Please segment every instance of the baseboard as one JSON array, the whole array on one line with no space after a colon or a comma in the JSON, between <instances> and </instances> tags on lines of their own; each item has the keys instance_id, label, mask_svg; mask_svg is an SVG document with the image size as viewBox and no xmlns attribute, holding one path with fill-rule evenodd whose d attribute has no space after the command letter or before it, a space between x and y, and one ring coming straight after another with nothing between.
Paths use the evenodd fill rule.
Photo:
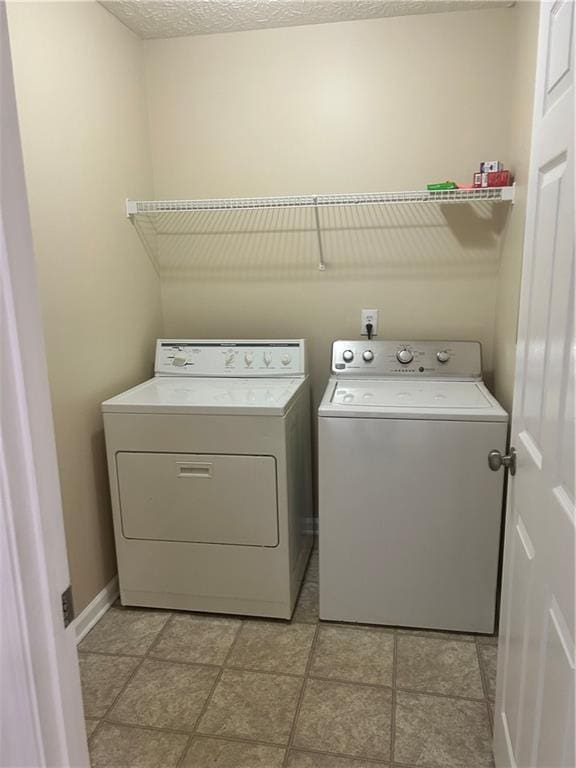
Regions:
<instances>
[{"instance_id":1,"label":"baseboard","mask_svg":"<svg viewBox=\"0 0 576 768\"><path fill-rule=\"evenodd\" d=\"M118 578L116 575L74 620L74 625L77 643L79 643L117 599L119 595Z\"/></svg>"}]
</instances>

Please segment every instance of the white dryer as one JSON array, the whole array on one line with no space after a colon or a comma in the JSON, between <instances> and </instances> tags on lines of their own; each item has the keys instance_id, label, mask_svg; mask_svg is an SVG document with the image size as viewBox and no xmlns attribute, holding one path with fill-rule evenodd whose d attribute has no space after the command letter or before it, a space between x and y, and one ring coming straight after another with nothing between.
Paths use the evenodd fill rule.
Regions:
<instances>
[{"instance_id":1,"label":"white dryer","mask_svg":"<svg viewBox=\"0 0 576 768\"><path fill-rule=\"evenodd\" d=\"M128 605L289 618L292 614L311 546L312 488L311 483L310 404L304 340L260 341L157 340L154 378L102 404L106 440L121 600Z\"/></svg>"},{"instance_id":2,"label":"white dryer","mask_svg":"<svg viewBox=\"0 0 576 768\"><path fill-rule=\"evenodd\" d=\"M482 383L480 343L452 342L337 341L332 348L332 375L319 409L319 519L320 615L321 619L487 633L494 631L503 497L503 474L490 471L488 455L492 449L506 450L508 416Z\"/></svg>"}]
</instances>

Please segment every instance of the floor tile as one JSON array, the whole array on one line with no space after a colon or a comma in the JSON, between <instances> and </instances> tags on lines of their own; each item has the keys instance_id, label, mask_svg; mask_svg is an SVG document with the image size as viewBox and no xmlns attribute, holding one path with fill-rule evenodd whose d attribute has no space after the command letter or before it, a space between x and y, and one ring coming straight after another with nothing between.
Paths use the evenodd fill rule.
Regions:
<instances>
[{"instance_id":1,"label":"floor tile","mask_svg":"<svg viewBox=\"0 0 576 768\"><path fill-rule=\"evenodd\" d=\"M241 621L236 619L215 618L183 614L173 617L169 625L151 651L151 656L167 659L194 663L215 664L223 664L241 625Z\"/></svg>"},{"instance_id":2,"label":"floor tile","mask_svg":"<svg viewBox=\"0 0 576 768\"><path fill-rule=\"evenodd\" d=\"M487 693L490 700L494 702L496 685L497 659L497 654L498 650L497 646L486 644L479 644L478 649L480 660L487 685Z\"/></svg>"},{"instance_id":3,"label":"floor tile","mask_svg":"<svg viewBox=\"0 0 576 768\"><path fill-rule=\"evenodd\" d=\"M204 737L196 737L182 764L183 768L281 768L286 750L282 747L276 747L257 744L250 744L239 742L234 742Z\"/></svg>"},{"instance_id":4,"label":"floor tile","mask_svg":"<svg viewBox=\"0 0 576 768\"><path fill-rule=\"evenodd\" d=\"M232 652L227 661L227 665L266 671L273 671L304 675L316 629L315 626L295 623L291 624L266 622L252 622L248 621L243 624Z\"/></svg>"},{"instance_id":5,"label":"floor tile","mask_svg":"<svg viewBox=\"0 0 576 768\"><path fill-rule=\"evenodd\" d=\"M304 696L297 722L293 743L298 748L347 754L351 756L360 756L386 760L389 756L391 719L391 691L386 688L380 688L312 679L307 682Z\"/></svg>"},{"instance_id":6,"label":"floor tile","mask_svg":"<svg viewBox=\"0 0 576 768\"><path fill-rule=\"evenodd\" d=\"M84 709L84 713L87 718L98 718L103 716L112 704L134 670L140 662L138 658L128 657L122 657L81 653L79 657L79 661Z\"/></svg>"},{"instance_id":7,"label":"floor tile","mask_svg":"<svg viewBox=\"0 0 576 768\"><path fill-rule=\"evenodd\" d=\"M213 694L209 705L199 724L198 729L199 733L259 740L280 744L287 744L303 682L300 678L237 670L225 670Z\"/></svg>"},{"instance_id":8,"label":"floor tile","mask_svg":"<svg viewBox=\"0 0 576 768\"><path fill-rule=\"evenodd\" d=\"M92 734L99 723L101 721L94 719L86 718L85 722L86 732L87 737L88 737Z\"/></svg>"},{"instance_id":9,"label":"floor tile","mask_svg":"<svg viewBox=\"0 0 576 768\"><path fill-rule=\"evenodd\" d=\"M180 760L188 741L188 735L133 728L112 724L104 722L91 740L90 749L91 768L175 768Z\"/></svg>"},{"instance_id":10,"label":"floor tile","mask_svg":"<svg viewBox=\"0 0 576 768\"><path fill-rule=\"evenodd\" d=\"M394 650L394 635L385 631L355 628L320 626L318 637L311 666L310 675L384 685L391 685Z\"/></svg>"},{"instance_id":11,"label":"floor tile","mask_svg":"<svg viewBox=\"0 0 576 768\"><path fill-rule=\"evenodd\" d=\"M144 610L122 609L111 608L80 643L79 650L117 654L124 654L145 655L159 633L170 617L169 613Z\"/></svg>"},{"instance_id":12,"label":"floor tile","mask_svg":"<svg viewBox=\"0 0 576 768\"><path fill-rule=\"evenodd\" d=\"M219 672L217 667L198 666L167 662L149 659L144 661L110 712L109 719L127 724L171 728L177 730L192 730L212 690Z\"/></svg>"},{"instance_id":13,"label":"floor tile","mask_svg":"<svg viewBox=\"0 0 576 768\"><path fill-rule=\"evenodd\" d=\"M401 692L397 692L395 724L396 732L394 759L400 763L406 763L424 768L487 768L493 765L490 729L485 701L478 702Z\"/></svg>"},{"instance_id":14,"label":"floor tile","mask_svg":"<svg viewBox=\"0 0 576 768\"><path fill-rule=\"evenodd\" d=\"M289 756L287 768L378 768L389 765L387 763L370 761L366 762L365 760L345 757L340 757L295 751L291 751Z\"/></svg>"},{"instance_id":15,"label":"floor tile","mask_svg":"<svg viewBox=\"0 0 576 768\"><path fill-rule=\"evenodd\" d=\"M483 690L475 644L471 643L428 637L402 635L398 637L396 686L400 688L476 698L483 698Z\"/></svg>"},{"instance_id":16,"label":"floor tile","mask_svg":"<svg viewBox=\"0 0 576 768\"><path fill-rule=\"evenodd\" d=\"M317 623L319 619L319 609L318 584L310 581L305 581L300 592L292 619L293 622L304 623Z\"/></svg>"}]
</instances>

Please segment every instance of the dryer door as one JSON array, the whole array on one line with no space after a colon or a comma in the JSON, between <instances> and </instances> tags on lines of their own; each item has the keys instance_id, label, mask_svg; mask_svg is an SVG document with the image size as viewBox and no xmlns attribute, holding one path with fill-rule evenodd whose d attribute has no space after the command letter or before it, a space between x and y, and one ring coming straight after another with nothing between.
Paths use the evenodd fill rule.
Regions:
<instances>
[{"instance_id":1,"label":"dryer door","mask_svg":"<svg viewBox=\"0 0 576 768\"><path fill-rule=\"evenodd\" d=\"M278 543L278 526L276 460L269 456L180 454L158 453L121 452L116 455L123 536L129 539L140 539L275 547Z\"/></svg>"}]
</instances>

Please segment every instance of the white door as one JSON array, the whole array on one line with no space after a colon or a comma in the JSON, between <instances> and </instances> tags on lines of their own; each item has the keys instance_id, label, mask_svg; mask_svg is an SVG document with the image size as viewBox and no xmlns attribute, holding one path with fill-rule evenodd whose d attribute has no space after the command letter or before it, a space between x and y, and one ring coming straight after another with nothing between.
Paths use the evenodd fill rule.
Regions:
<instances>
[{"instance_id":1,"label":"white door","mask_svg":"<svg viewBox=\"0 0 576 768\"><path fill-rule=\"evenodd\" d=\"M35 274L20 145L5 8L0 1L0 765L8 768L50 766L88 766L74 627L64 627L61 597L69 582L49 393L36 291Z\"/></svg>"},{"instance_id":2,"label":"white door","mask_svg":"<svg viewBox=\"0 0 576 768\"><path fill-rule=\"evenodd\" d=\"M542 2L541 10L523 275L511 444L517 449L517 474L509 479L509 500L506 533L495 720L496 765L523 768L573 768L575 764L575 610L574 357L574 55L574 1Z\"/></svg>"}]
</instances>

